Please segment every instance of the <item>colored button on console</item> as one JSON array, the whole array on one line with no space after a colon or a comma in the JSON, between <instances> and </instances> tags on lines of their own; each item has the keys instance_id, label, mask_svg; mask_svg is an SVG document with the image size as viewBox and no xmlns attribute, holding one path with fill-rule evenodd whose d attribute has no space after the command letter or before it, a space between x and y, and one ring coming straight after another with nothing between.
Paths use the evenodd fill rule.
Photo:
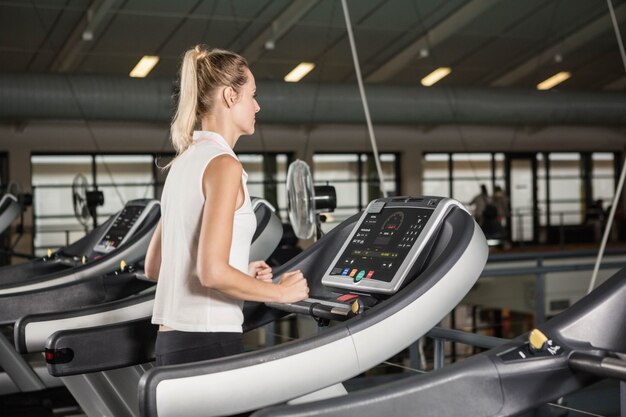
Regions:
<instances>
[{"instance_id":1,"label":"colored button on console","mask_svg":"<svg viewBox=\"0 0 626 417\"><path fill-rule=\"evenodd\" d=\"M366 272L365 270L362 270L358 272L358 273L354 278L354 282L358 282L362 280L365 276Z\"/></svg>"}]
</instances>

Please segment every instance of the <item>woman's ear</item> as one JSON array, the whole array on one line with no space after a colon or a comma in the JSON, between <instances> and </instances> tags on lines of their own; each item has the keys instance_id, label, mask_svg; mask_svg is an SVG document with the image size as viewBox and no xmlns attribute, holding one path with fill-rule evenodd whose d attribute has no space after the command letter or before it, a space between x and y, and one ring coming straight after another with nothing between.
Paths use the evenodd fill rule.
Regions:
<instances>
[{"instance_id":1,"label":"woman's ear","mask_svg":"<svg viewBox=\"0 0 626 417\"><path fill-rule=\"evenodd\" d=\"M228 108L232 107L236 102L237 97L236 93L232 87L228 86L229 87L225 87L222 91L222 96L225 103Z\"/></svg>"}]
</instances>

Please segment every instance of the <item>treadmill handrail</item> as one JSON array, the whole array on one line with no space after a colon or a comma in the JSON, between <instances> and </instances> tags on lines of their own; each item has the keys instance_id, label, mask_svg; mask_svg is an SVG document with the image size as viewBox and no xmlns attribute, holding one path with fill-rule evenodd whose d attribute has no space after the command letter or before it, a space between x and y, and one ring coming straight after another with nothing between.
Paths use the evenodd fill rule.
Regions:
<instances>
[{"instance_id":1,"label":"treadmill handrail","mask_svg":"<svg viewBox=\"0 0 626 417\"><path fill-rule=\"evenodd\" d=\"M611 378L626 381L626 361L617 358L602 356L591 355L583 352L573 351L569 357L569 365L573 370L585 372L602 378Z\"/></svg>"},{"instance_id":2,"label":"treadmill handrail","mask_svg":"<svg viewBox=\"0 0 626 417\"><path fill-rule=\"evenodd\" d=\"M512 416L517 415L569 394L598 381L598 378L614 378L623 380L626 375L626 361L607 356L624 352L624 334L626 311L626 267L616 273L597 288L568 309L541 325L538 330L548 338L543 347L530 350L529 334L524 334L498 347L429 373L412 376L348 394L344 397L290 406L282 405L258 411L252 415L258 417L305 417L313 414L320 417L355 416L371 417L395 413L405 413L418 407L429 411L428 415ZM454 394L454 401L444 401Z\"/></svg>"},{"instance_id":3,"label":"treadmill handrail","mask_svg":"<svg viewBox=\"0 0 626 417\"><path fill-rule=\"evenodd\" d=\"M47 339L56 331L65 331L69 332L75 329L89 328L118 323L128 310L132 310L131 319L151 318L155 287L151 287L143 292L126 298L98 305L56 312L27 315L17 320L14 327L15 348L21 353L44 352Z\"/></svg>"}]
</instances>

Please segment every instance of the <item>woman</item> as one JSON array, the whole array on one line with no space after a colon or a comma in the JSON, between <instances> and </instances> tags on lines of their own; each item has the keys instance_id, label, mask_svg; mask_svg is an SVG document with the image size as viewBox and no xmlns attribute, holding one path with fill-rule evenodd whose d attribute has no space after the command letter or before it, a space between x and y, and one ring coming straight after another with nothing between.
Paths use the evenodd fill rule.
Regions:
<instances>
[{"instance_id":1,"label":"woman","mask_svg":"<svg viewBox=\"0 0 626 417\"><path fill-rule=\"evenodd\" d=\"M265 262L259 261L248 264L251 240L257 226L246 184L247 175L232 150L240 136L254 134L255 115L260 109L255 97L255 81L244 58L232 52L196 46L185 53L181 67L179 104L171 128L172 143L177 152L164 186L161 202L162 216L150 243L145 262L145 274L152 279L158 279L152 322L160 325L155 348L157 366L210 359L242 352L243 300L289 303L305 299L308 295L308 286L300 270L285 273L277 284L273 284L271 270ZM198 123L202 126L200 131L192 131Z\"/></svg>"}]
</instances>

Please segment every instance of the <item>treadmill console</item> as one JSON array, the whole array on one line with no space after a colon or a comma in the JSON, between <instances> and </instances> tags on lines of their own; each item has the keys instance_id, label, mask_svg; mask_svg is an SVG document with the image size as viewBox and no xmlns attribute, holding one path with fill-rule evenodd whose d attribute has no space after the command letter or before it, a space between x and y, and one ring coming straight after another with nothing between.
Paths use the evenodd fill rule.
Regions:
<instances>
[{"instance_id":1,"label":"treadmill console","mask_svg":"<svg viewBox=\"0 0 626 417\"><path fill-rule=\"evenodd\" d=\"M104 233L98 243L94 246L93 251L100 253L108 253L118 248L121 244L132 236L143 222L150 212L156 202L152 201L147 204L138 204L131 201L119 212L109 228Z\"/></svg>"},{"instance_id":2,"label":"treadmill console","mask_svg":"<svg viewBox=\"0 0 626 417\"><path fill-rule=\"evenodd\" d=\"M438 197L394 197L374 200L368 206L322 278L322 284L351 291L384 294L393 294L401 288L409 272L420 255L429 250L431 245L429 241L452 206L463 207L453 199Z\"/></svg>"}]
</instances>

